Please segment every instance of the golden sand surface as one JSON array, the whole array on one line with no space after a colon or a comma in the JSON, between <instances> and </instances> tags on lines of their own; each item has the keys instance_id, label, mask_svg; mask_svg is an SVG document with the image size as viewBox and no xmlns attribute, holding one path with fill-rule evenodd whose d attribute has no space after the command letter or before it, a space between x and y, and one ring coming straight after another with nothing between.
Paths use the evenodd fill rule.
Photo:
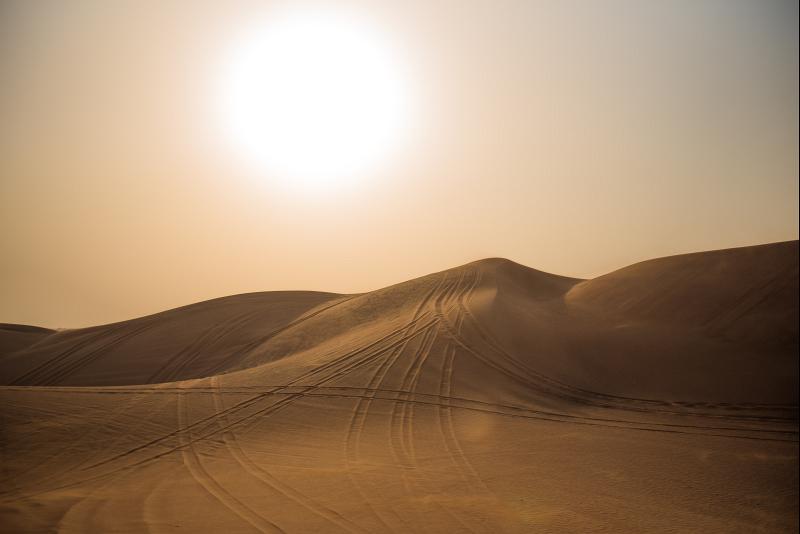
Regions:
<instances>
[{"instance_id":1,"label":"golden sand surface","mask_svg":"<svg viewBox=\"0 0 800 534\"><path fill-rule=\"evenodd\" d=\"M655 259L588 281L547 274L503 259L487 259L364 294L346 295L312 292L267 292L226 297L119 323L62 332L16 325L0 325L0 529L4 532L483 532L797 532L798 524L798 246L797 241Z\"/></svg>"}]
</instances>

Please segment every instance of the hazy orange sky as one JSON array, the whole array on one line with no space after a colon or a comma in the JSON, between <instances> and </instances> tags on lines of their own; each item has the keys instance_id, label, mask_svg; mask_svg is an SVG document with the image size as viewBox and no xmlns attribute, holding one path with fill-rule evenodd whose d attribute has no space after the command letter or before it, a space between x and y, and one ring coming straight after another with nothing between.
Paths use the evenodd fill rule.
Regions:
<instances>
[{"instance_id":1,"label":"hazy orange sky","mask_svg":"<svg viewBox=\"0 0 800 534\"><path fill-rule=\"evenodd\" d=\"M555 273L589 278L640 260L671 254L793 239L798 237L798 9L795 1L440 1L309 3L301 9L343 10L358 14L400 54L406 67L413 135L355 187L323 190L286 188L279 177L244 164L220 126L218 89L230 45L254 17L268 17L281 4L265 2L3 1L0 5L0 259L0 321L72 328L124 319L218 296L259 290L304 289L350 292L370 290L484 257L499 256Z\"/></svg>"}]
</instances>

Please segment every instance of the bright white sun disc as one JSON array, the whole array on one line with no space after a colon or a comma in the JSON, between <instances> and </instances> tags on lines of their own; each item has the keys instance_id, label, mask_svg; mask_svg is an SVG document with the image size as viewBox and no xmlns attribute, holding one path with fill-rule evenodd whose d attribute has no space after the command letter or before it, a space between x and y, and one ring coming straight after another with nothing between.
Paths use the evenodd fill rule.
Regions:
<instances>
[{"instance_id":1,"label":"bright white sun disc","mask_svg":"<svg viewBox=\"0 0 800 534\"><path fill-rule=\"evenodd\" d=\"M298 183L319 185L338 184L351 179L371 168L397 146L406 127L408 107L406 89L397 59L379 36L355 19L329 13L296 13L272 19L247 35L235 48L226 80L224 114L233 143L253 162L272 176Z\"/></svg>"}]
</instances>

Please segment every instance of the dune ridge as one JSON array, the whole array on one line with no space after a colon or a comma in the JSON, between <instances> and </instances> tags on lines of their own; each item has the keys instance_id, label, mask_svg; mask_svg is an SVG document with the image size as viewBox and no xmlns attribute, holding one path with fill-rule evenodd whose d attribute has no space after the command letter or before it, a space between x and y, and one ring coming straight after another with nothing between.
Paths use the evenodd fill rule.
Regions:
<instances>
[{"instance_id":1,"label":"dune ridge","mask_svg":"<svg viewBox=\"0 0 800 534\"><path fill-rule=\"evenodd\" d=\"M9 532L114 530L164 532L179 529L244 532L536 532L587 531L776 532L797 530L798 387L798 241L652 259L588 281L538 271L504 259L490 258L356 296L309 292L264 292L221 298L119 323L66 331L0 324L0 394L4 403L2 428L4 489L0 490L0 526Z\"/></svg>"}]
</instances>

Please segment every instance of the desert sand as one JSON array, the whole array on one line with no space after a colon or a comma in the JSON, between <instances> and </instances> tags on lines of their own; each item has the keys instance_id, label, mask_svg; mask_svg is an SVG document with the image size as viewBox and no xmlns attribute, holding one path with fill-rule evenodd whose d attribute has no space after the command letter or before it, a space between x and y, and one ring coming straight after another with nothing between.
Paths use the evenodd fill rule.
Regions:
<instances>
[{"instance_id":1,"label":"desert sand","mask_svg":"<svg viewBox=\"0 0 800 534\"><path fill-rule=\"evenodd\" d=\"M798 241L684 255L642 262L587 281L548 274L502 259L486 259L368 293L355 295L284 291L230 296L115 324L63 331L0 324L0 445L0 529L5 532L699 532L790 532L798 530Z\"/></svg>"}]
</instances>

